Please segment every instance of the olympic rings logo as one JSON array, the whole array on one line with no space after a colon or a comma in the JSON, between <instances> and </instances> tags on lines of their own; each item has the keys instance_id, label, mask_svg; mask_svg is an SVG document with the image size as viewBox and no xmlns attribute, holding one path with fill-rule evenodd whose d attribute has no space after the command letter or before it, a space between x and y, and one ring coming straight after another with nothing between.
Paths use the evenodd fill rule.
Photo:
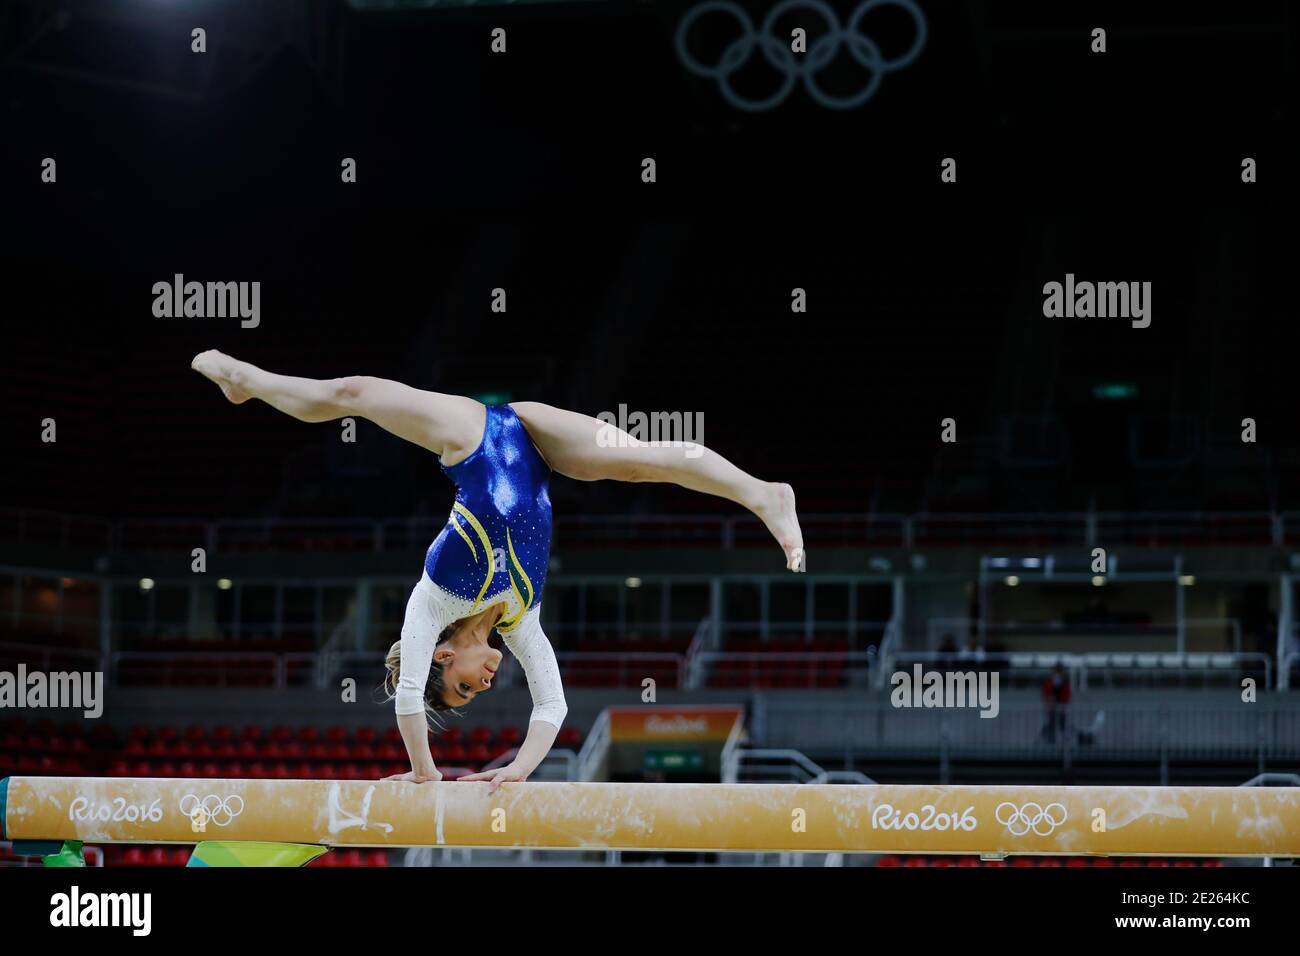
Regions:
<instances>
[{"instance_id":1,"label":"olympic rings logo","mask_svg":"<svg viewBox=\"0 0 1300 956\"><path fill-rule=\"evenodd\" d=\"M201 799L192 794L188 794L180 799L179 808L181 813L195 821L210 822L217 826L223 827L228 825L244 811L244 802L241 796L233 795L223 798L210 794Z\"/></svg>"},{"instance_id":2,"label":"olympic rings logo","mask_svg":"<svg viewBox=\"0 0 1300 956\"><path fill-rule=\"evenodd\" d=\"M1065 807L1057 801L1044 807L1037 803L1031 802L1019 807L1009 802L1003 802L995 809L995 818L997 822L1004 825L1013 836L1024 836L1031 832L1039 836L1048 836L1066 821L1068 815Z\"/></svg>"},{"instance_id":3,"label":"olympic rings logo","mask_svg":"<svg viewBox=\"0 0 1300 956\"><path fill-rule=\"evenodd\" d=\"M833 9L823 0L784 0L769 11L758 31L748 13L733 0L706 0L685 13L675 36L678 54L686 68L697 75L717 80L724 97L735 107L753 112L768 110L786 100L796 81L801 79L810 96L824 108L844 110L859 107L875 94L885 74L908 67L919 55L927 41L928 23L914 0L864 0L854 9L846 27L842 27ZM912 17L916 35L910 48L901 55L888 60L876 43L858 29L863 18L872 10L885 5L898 6ZM687 36L701 16L715 12L727 13L739 23L741 35L727 45L715 65L703 64L688 51ZM730 79L751 57L756 46L770 65L785 75L778 90L766 99L749 99L735 92ZM870 78L860 91L846 96L834 96L821 89L815 78L835 57L843 44L855 61L870 71ZM772 31L777 19L794 8L805 8L822 17L828 29L798 58L789 45Z\"/></svg>"}]
</instances>

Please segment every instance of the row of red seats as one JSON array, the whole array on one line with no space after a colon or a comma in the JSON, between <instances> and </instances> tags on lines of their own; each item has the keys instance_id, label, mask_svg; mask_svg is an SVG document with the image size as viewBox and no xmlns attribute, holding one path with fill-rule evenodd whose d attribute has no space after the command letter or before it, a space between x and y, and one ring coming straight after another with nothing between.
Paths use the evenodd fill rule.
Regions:
<instances>
[{"instance_id":1,"label":"row of red seats","mask_svg":"<svg viewBox=\"0 0 1300 956\"><path fill-rule=\"evenodd\" d=\"M264 669L251 668L241 673L229 664L219 665L220 670L214 670L212 664L204 664L204 669L182 674L174 671L142 672L123 665L118 672L118 684L125 687L224 688L270 689L277 686L275 675ZM286 685L290 687L306 687L310 681L309 668L296 669L290 665L286 674Z\"/></svg>"},{"instance_id":2,"label":"row of red seats","mask_svg":"<svg viewBox=\"0 0 1300 956\"><path fill-rule=\"evenodd\" d=\"M356 780L377 779L394 774L404 773L410 770L409 762L374 763L314 764L305 762L247 763L236 762L218 763L213 762L201 763L186 762L178 764L167 762L156 763L116 760L108 765L108 776L129 777L259 779L327 779ZM445 766L450 765L477 768L493 759L480 755L469 757L435 756L435 761Z\"/></svg>"},{"instance_id":3,"label":"row of red seats","mask_svg":"<svg viewBox=\"0 0 1300 956\"><path fill-rule=\"evenodd\" d=\"M66 775L70 776L85 775L86 767L84 762L71 758L57 758L46 756L17 755L0 752L0 778L12 775Z\"/></svg>"},{"instance_id":4,"label":"row of red seats","mask_svg":"<svg viewBox=\"0 0 1300 956\"><path fill-rule=\"evenodd\" d=\"M90 748L86 739L82 737L67 738L60 736L47 736L35 734L22 735L14 733L6 733L0 739L0 751L18 753L23 751L53 754L86 754Z\"/></svg>"},{"instance_id":5,"label":"row of red seats","mask_svg":"<svg viewBox=\"0 0 1300 956\"><path fill-rule=\"evenodd\" d=\"M188 755L221 757L246 756L251 752L242 744L251 743L259 756L268 752L260 747L272 745L309 747L322 742L329 745L349 745L402 744L400 733L394 725L378 729L365 726L351 730L337 725L322 730L312 724L296 728L278 725L266 730L253 724L238 731L223 724L210 729L196 724L182 729L167 724L154 728L136 724L128 730L126 746L130 753L158 753L155 746L161 742L168 754L186 754L184 750L171 749L173 742L183 742L194 747ZM64 752L82 753L88 743L110 747L117 739L112 727L102 723L91 726L70 722L59 726L47 718L29 724L20 717L12 717L0 724L0 749L14 751ZM444 745L469 744L516 746L524 738L521 729L510 725L495 729L479 725L468 730L452 725L438 733L434 739ZM581 732L568 726L561 731L557 741L564 747L581 743ZM234 752L220 750L221 745L233 745ZM210 754L199 749L203 745L212 747Z\"/></svg>"},{"instance_id":6,"label":"row of red seats","mask_svg":"<svg viewBox=\"0 0 1300 956\"><path fill-rule=\"evenodd\" d=\"M875 865L887 867L1001 867L1024 868L1040 867L1057 868L1098 868L1121 867L1129 868L1158 867L1221 867L1223 861L1214 859L1179 859L1171 861L1160 859L1120 859L1104 857L1015 857L1005 860L983 860L977 857L912 857L890 856L881 856Z\"/></svg>"},{"instance_id":7,"label":"row of red seats","mask_svg":"<svg viewBox=\"0 0 1300 956\"><path fill-rule=\"evenodd\" d=\"M138 652L161 653L308 653L315 651L314 639L286 636L278 639L255 635L246 639L228 639L200 640L153 638L134 641L127 650Z\"/></svg>"},{"instance_id":8,"label":"row of red seats","mask_svg":"<svg viewBox=\"0 0 1300 956\"><path fill-rule=\"evenodd\" d=\"M297 760L363 762L400 759L405 755L405 749L400 744L386 743L375 746L368 744L318 744L303 746L293 741L283 745L271 743L257 745L247 741L237 745L179 742L171 744L156 740L148 745L132 740L117 755L131 759L178 760ZM441 738L431 740L431 747L475 751L486 750L496 754L518 745L518 739L501 739L496 744L480 743L443 745Z\"/></svg>"},{"instance_id":9,"label":"row of red seats","mask_svg":"<svg viewBox=\"0 0 1300 956\"><path fill-rule=\"evenodd\" d=\"M833 688L846 686L846 680L843 672L824 671L815 674L803 673L796 673L756 676L741 674L711 674L707 681L707 686L718 688L750 688L777 689L804 688Z\"/></svg>"},{"instance_id":10,"label":"row of red seats","mask_svg":"<svg viewBox=\"0 0 1300 956\"><path fill-rule=\"evenodd\" d=\"M96 740L113 740L116 736L111 726L98 722L92 725L78 722L66 722L59 726L50 718L42 718L29 723L21 717L13 716L0 723L0 733L21 735L36 735L44 737L85 738Z\"/></svg>"},{"instance_id":11,"label":"row of red seats","mask_svg":"<svg viewBox=\"0 0 1300 956\"><path fill-rule=\"evenodd\" d=\"M104 865L130 867L185 867L190 859L193 847L108 845L104 849ZM325 867L389 867L389 855L386 850L330 850L307 865Z\"/></svg>"},{"instance_id":12,"label":"row of red seats","mask_svg":"<svg viewBox=\"0 0 1300 956\"><path fill-rule=\"evenodd\" d=\"M292 742L306 747L322 742L329 744L374 744L378 742L396 744L403 743L399 731L394 725L379 730L364 726L351 731L337 725L322 730L310 724L294 729L280 724L265 731L254 724L238 731L224 724L211 729L194 724L182 730L168 725L152 728L136 725L128 731L128 741L185 741L191 744L258 743L263 741L285 746ZM524 737L520 728L509 725L495 730L482 725L466 730L452 725L438 733L436 738L447 745L467 741L472 744L504 743L509 746L517 745ZM572 743L580 739L580 733L574 728L565 728L562 732Z\"/></svg>"},{"instance_id":13,"label":"row of red seats","mask_svg":"<svg viewBox=\"0 0 1300 956\"><path fill-rule=\"evenodd\" d=\"M661 688L674 688L678 686L679 672L676 667L666 668L649 667L628 669L625 673L614 675L610 674L606 665L584 669L569 665L564 671L564 680L567 685L574 687L615 688L641 688L643 679L650 678Z\"/></svg>"},{"instance_id":14,"label":"row of red seats","mask_svg":"<svg viewBox=\"0 0 1300 956\"><path fill-rule=\"evenodd\" d=\"M750 638L741 638L733 637L727 639L724 646L726 651L737 653L846 653L852 650L848 638L814 638L810 640L802 637L766 639L756 637Z\"/></svg>"},{"instance_id":15,"label":"row of red seats","mask_svg":"<svg viewBox=\"0 0 1300 956\"><path fill-rule=\"evenodd\" d=\"M573 651L585 653L616 653L621 655L658 654L666 653L683 654L688 650L691 637L671 638L666 640L650 639L630 639L621 637L607 640L586 639L575 642Z\"/></svg>"}]
</instances>

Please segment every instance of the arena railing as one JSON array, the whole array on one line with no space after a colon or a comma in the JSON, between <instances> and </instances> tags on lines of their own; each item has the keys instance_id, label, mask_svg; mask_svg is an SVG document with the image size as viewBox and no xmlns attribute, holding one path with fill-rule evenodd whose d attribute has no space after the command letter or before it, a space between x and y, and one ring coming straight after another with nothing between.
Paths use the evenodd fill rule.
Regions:
<instances>
[{"instance_id":1,"label":"arena railing","mask_svg":"<svg viewBox=\"0 0 1300 956\"><path fill-rule=\"evenodd\" d=\"M859 652L699 652L693 662L699 673L691 678L700 682L694 686L709 687L712 680L724 677L750 682L778 679L792 674L801 688L814 687L822 677L836 682L822 686L865 686L876 663L875 649Z\"/></svg>"},{"instance_id":2,"label":"arena railing","mask_svg":"<svg viewBox=\"0 0 1300 956\"><path fill-rule=\"evenodd\" d=\"M111 655L111 683L116 686L251 686L282 689L291 686L306 686L310 684L316 655L308 653L178 651L174 652L117 652ZM295 660L302 664L301 678L290 682Z\"/></svg>"},{"instance_id":3,"label":"arena railing","mask_svg":"<svg viewBox=\"0 0 1300 956\"><path fill-rule=\"evenodd\" d=\"M0 668L22 662L30 668L38 668L43 671L50 671L64 668L70 665L99 667L101 654L84 648L68 647L46 644L33 644L22 642L0 642Z\"/></svg>"},{"instance_id":4,"label":"arena railing","mask_svg":"<svg viewBox=\"0 0 1300 956\"><path fill-rule=\"evenodd\" d=\"M913 514L807 513L800 516L807 546L901 548L981 546L1034 547L1130 544L1149 547L1216 546L1280 547L1300 542L1300 512L924 512ZM17 509L0 509L0 540L102 551L188 550L200 546L235 553L278 551L390 552L422 550L441 531L445 518L280 518L204 520L192 517L118 520ZM683 514L679 515L562 515L555 520L555 537L558 548L657 547L747 548L769 545L769 536L761 523L751 515Z\"/></svg>"},{"instance_id":5,"label":"arena railing","mask_svg":"<svg viewBox=\"0 0 1300 956\"><path fill-rule=\"evenodd\" d=\"M1092 638L1125 639L1135 653L1242 653L1244 631L1238 618L1182 618L1181 636L1178 622L1154 624L1132 624L1123 622L1089 621L1074 623L1054 622L982 621L977 618L935 617L926 622L927 647L941 646L943 641L961 636L965 639L982 631L984 645L1001 644L1003 654L1028 651L1039 653L1038 648L1007 646L1009 641L1019 639L1036 645L1045 640L1071 640L1082 645ZM1078 647L1067 650L1073 653L1086 653L1086 648ZM953 655L970 654L959 649ZM1228 646L1219 646L1226 640Z\"/></svg>"},{"instance_id":6,"label":"arena railing","mask_svg":"<svg viewBox=\"0 0 1300 956\"><path fill-rule=\"evenodd\" d=\"M1242 675L1257 675L1266 690L1275 687L1274 661L1265 653L1016 652L967 657L942 652L896 651L886 664L870 649L844 652L697 652L688 664L684 654L648 652L560 652L556 655L567 681L574 686L632 686L651 676L666 687L764 687L787 678L789 688L864 686L886 687L889 675L919 664L950 670L998 671L1009 686L1033 685L1062 664L1077 688L1136 686L1222 687L1235 684ZM331 687L340 677L377 674L381 656L378 650L318 652L222 651L120 651L110 655L106 677L111 686ZM46 671L101 666L100 654L84 649L0 642L0 665L21 663ZM521 669L508 662L501 687L522 684ZM1300 667L1300 657L1292 657L1287 666ZM873 682L873 672L885 678Z\"/></svg>"},{"instance_id":7,"label":"arena railing","mask_svg":"<svg viewBox=\"0 0 1300 956\"><path fill-rule=\"evenodd\" d=\"M1293 764L1300 756L1300 708L1247 708L1208 701L1175 707L1164 704L1135 707L1100 706L1086 698L1078 698L1064 709L1065 723L1051 730L1051 716L1044 705L1002 701L995 719L981 718L977 708L894 708L888 700L863 701L831 708L800 698L767 697L767 733L756 742L773 749L799 746L817 760L833 761L840 769L860 769L893 759L934 761L941 772L940 782L951 782L949 761L961 759L1024 761L1058 760L1066 767L1085 757L1090 763L1106 760L1147 763L1160 767L1161 783L1168 783L1171 761L1214 760Z\"/></svg>"},{"instance_id":8,"label":"arena railing","mask_svg":"<svg viewBox=\"0 0 1300 956\"><path fill-rule=\"evenodd\" d=\"M1264 689L1274 688L1273 659L1263 652L992 652L975 657L943 652L901 651L893 655L890 664L894 671L907 670L918 663L946 671L998 671L1011 686L1035 684L1050 675L1058 665L1064 667L1076 689L1132 685L1144 679L1150 684L1186 686L1197 679L1202 687L1235 685L1241 675L1260 674Z\"/></svg>"}]
</instances>

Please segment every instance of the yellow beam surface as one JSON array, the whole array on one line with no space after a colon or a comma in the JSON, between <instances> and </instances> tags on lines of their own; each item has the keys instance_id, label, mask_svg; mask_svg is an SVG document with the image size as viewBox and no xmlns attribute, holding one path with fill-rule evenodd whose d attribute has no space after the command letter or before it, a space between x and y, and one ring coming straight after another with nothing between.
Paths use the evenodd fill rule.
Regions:
<instances>
[{"instance_id":1,"label":"yellow beam surface","mask_svg":"<svg viewBox=\"0 0 1300 956\"><path fill-rule=\"evenodd\" d=\"M79 840L91 843L194 843L201 840L262 841L380 847L438 846L827 852L1207 856L1300 856L1300 788L956 786L862 786L765 784L508 783L493 797L484 783L447 782L436 784L286 780L15 777L0 785L0 829L7 840Z\"/></svg>"}]
</instances>

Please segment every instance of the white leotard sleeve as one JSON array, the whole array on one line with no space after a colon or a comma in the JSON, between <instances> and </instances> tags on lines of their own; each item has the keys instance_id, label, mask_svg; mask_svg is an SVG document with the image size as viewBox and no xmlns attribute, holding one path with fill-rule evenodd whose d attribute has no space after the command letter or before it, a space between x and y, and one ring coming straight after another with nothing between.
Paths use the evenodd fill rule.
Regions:
<instances>
[{"instance_id":1,"label":"white leotard sleeve","mask_svg":"<svg viewBox=\"0 0 1300 956\"><path fill-rule=\"evenodd\" d=\"M544 721L559 729L568 710L559 669L552 645L540 627L540 605L533 607L525 614L516 628L503 634L506 645L523 667L533 702L531 721Z\"/></svg>"},{"instance_id":2,"label":"white leotard sleeve","mask_svg":"<svg viewBox=\"0 0 1300 956\"><path fill-rule=\"evenodd\" d=\"M422 714L425 709L425 692L438 637L447 624L447 608L438 598L426 576L413 590L406 608L401 634L401 655L399 680L395 694L397 715Z\"/></svg>"}]
</instances>

